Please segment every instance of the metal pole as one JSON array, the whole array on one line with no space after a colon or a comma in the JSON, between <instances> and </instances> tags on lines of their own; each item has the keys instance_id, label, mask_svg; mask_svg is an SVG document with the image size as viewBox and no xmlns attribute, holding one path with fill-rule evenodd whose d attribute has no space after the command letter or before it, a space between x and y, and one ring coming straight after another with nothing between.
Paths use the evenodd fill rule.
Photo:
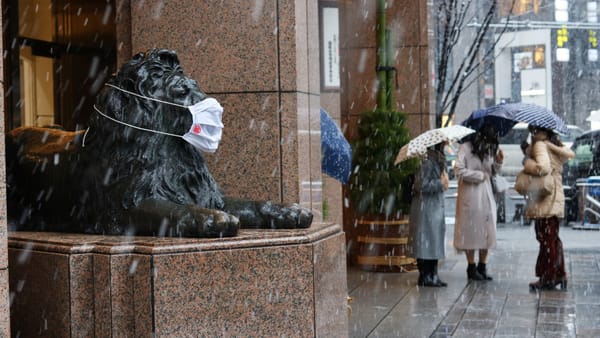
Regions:
<instances>
[{"instance_id":1,"label":"metal pole","mask_svg":"<svg viewBox=\"0 0 600 338\"><path fill-rule=\"evenodd\" d=\"M394 84L395 77L395 73L393 52L393 48L390 35L390 30L386 30L386 87L387 93L386 97L388 110L394 110L394 98L395 82Z\"/></svg>"},{"instance_id":2,"label":"metal pole","mask_svg":"<svg viewBox=\"0 0 600 338\"><path fill-rule=\"evenodd\" d=\"M376 13L377 15L377 25L376 29L377 39L377 66L378 88L378 107L381 109L387 109L387 75L385 69L387 65L386 56L386 0L378 0Z\"/></svg>"}]
</instances>

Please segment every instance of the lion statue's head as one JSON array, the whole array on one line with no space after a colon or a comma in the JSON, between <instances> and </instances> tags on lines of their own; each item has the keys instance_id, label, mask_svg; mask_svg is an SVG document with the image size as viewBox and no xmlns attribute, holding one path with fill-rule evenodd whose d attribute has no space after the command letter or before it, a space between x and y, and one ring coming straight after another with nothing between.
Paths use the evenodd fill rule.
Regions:
<instances>
[{"instance_id":1,"label":"lion statue's head","mask_svg":"<svg viewBox=\"0 0 600 338\"><path fill-rule=\"evenodd\" d=\"M185 107L191 106L206 98L206 94L201 91L196 81L185 75L175 52L168 50L153 50L149 52L136 54L128 63L124 64L117 74L110 79L97 97L95 109L101 112L91 118L90 124L91 128L114 127L101 120L105 117L100 114L105 114L117 120L132 126L160 132L182 135L189 129L192 122L191 116ZM124 132L128 135L137 131L132 128L125 128Z\"/></svg>"}]
</instances>

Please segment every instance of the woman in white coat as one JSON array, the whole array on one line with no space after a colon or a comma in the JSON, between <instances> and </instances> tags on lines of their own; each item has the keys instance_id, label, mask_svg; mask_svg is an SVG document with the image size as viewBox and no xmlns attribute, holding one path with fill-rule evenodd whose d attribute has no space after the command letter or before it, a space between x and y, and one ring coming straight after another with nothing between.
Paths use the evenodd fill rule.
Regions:
<instances>
[{"instance_id":1,"label":"woman in white coat","mask_svg":"<svg viewBox=\"0 0 600 338\"><path fill-rule=\"evenodd\" d=\"M503 152L499 150L497 133L493 127L486 125L477 132L469 137L459 148L454 168L458 183L458 191L456 205L456 216L454 234L454 247L459 251L465 252L468 265L467 276L469 280L492 280L486 269L488 250L496 245L496 232L497 210L491 183L492 169L498 172L501 167L503 159ZM478 249L478 265L475 265L475 253Z\"/></svg>"}]
</instances>

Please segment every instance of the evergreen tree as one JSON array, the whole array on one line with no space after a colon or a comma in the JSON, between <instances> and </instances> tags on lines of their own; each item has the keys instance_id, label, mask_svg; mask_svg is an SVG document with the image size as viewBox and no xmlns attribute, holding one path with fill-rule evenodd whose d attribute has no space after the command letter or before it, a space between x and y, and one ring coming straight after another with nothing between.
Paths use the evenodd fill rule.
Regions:
<instances>
[{"instance_id":1,"label":"evergreen tree","mask_svg":"<svg viewBox=\"0 0 600 338\"><path fill-rule=\"evenodd\" d=\"M386 0L377 0L377 61L378 93L377 108L363 113L358 123L358 139L353 142L353 171L351 175L349 187L352 204L358 214L374 215L385 215L386 219L391 218L397 218L408 213L412 184L410 180L411 174L415 171L418 162L411 160L394 165L394 161L401 147L409 142L410 138L406 125L407 117L405 113L394 110L394 74L392 46L390 42L390 32L386 27Z\"/></svg>"},{"instance_id":2,"label":"evergreen tree","mask_svg":"<svg viewBox=\"0 0 600 338\"><path fill-rule=\"evenodd\" d=\"M408 116L402 112L377 109L362 114L358 124L358 138L353 144L353 169L350 181L350 197L358 214L382 214L389 218L407 214L410 201L411 186L410 175L415 172L418 162L411 160L394 165L394 161L401 147L410 141L408 129L405 124Z\"/></svg>"}]
</instances>

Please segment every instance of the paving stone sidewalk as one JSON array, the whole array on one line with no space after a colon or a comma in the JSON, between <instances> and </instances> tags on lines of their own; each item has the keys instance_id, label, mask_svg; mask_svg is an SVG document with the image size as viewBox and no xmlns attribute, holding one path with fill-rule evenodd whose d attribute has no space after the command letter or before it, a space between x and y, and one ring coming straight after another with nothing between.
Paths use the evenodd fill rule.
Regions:
<instances>
[{"instance_id":1,"label":"paving stone sidewalk","mask_svg":"<svg viewBox=\"0 0 600 338\"><path fill-rule=\"evenodd\" d=\"M429 288L416 286L418 272L396 273L372 273L353 268L348 268L348 290L352 300L349 318L349 337L600 337L600 231L574 230L568 227L561 228L560 234L565 250L565 258L569 282L567 291L553 291L531 292L528 287L528 283L535 280L534 269L538 246L532 227L515 224L501 224L498 228L498 247L490 253L488 269L495 279L489 282L468 282L466 278L466 262L463 255L455 253L448 238L448 254L446 259L440 262L440 277L449 284L447 288ZM446 235L452 235L451 226Z\"/></svg>"}]
</instances>

